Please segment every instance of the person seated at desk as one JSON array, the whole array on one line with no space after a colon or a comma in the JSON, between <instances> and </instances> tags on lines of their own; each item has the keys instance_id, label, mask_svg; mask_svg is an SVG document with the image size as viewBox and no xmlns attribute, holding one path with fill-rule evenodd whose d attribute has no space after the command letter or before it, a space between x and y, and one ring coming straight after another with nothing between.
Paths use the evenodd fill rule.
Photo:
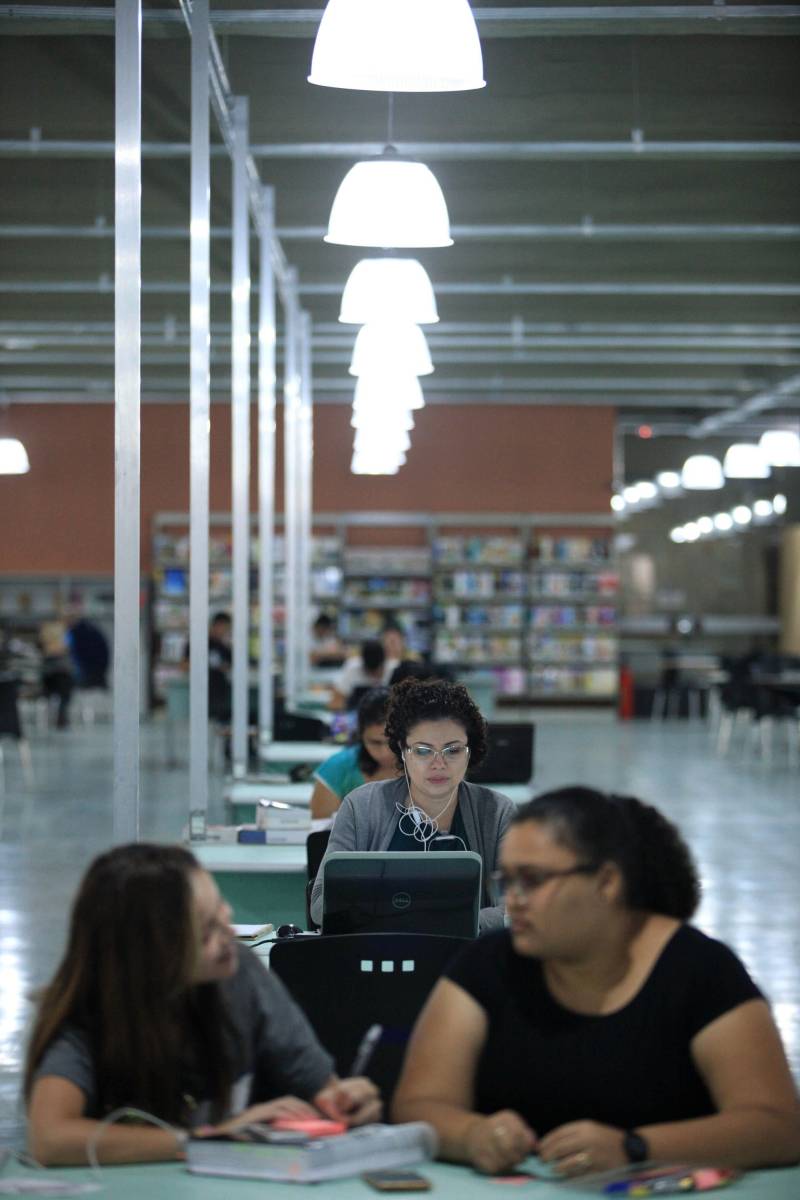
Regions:
<instances>
[{"instance_id":1,"label":"person seated at desk","mask_svg":"<svg viewBox=\"0 0 800 1200\"><path fill-rule=\"evenodd\" d=\"M344 797L367 781L377 781L396 778L398 771L396 761L385 734L385 722L389 699L389 689L376 687L365 694L358 705L356 741L340 750L324 762L314 773L315 784L310 801L311 819L316 820L332 817L339 808Z\"/></svg>"},{"instance_id":2,"label":"person seated at desk","mask_svg":"<svg viewBox=\"0 0 800 1200\"><path fill-rule=\"evenodd\" d=\"M230 1132L237 1127L282 1116L326 1116L360 1125L379 1118L381 1107L374 1084L363 1078L340 1080L332 1073L332 1057L321 1047L305 1017L273 972L267 972L252 952L238 945L230 925L230 911L211 876L181 847L136 844L114 848L91 863L74 904L66 953L51 983L43 990L27 1055L25 1079L29 1151L43 1165L86 1163L87 1145L97 1134L96 1154L102 1163L168 1160L182 1157L190 1127L194 1136ZM174 1130L127 1122L100 1130L100 1121L119 1107L134 1106L174 1126Z\"/></svg>"},{"instance_id":3,"label":"person seated at desk","mask_svg":"<svg viewBox=\"0 0 800 1200\"><path fill-rule=\"evenodd\" d=\"M641 801L574 786L542 795L518 810L502 845L500 872L511 927L470 944L451 964L418 1019L395 1098L394 1120L427 1120L438 1130L443 1158L471 1163L487 1173L503 1172L534 1152L567 1177L648 1160L718 1164L744 1168L795 1163L800 1157L800 1106L777 1030L762 994L732 951L688 923L699 901L699 880L688 849L673 824Z\"/></svg>"},{"instance_id":4,"label":"person seated at desk","mask_svg":"<svg viewBox=\"0 0 800 1200\"><path fill-rule=\"evenodd\" d=\"M310 661L317 666L341 666L346 656L344 647L339 637L334 620L331 616L323 612L318 615L312 626L312 638L310 652Z\"/></svg>"},{"instance_id":5,"label":"person seated at desk","mask_svg":"<svg viewBox=\"0 0 800 1200\"><path fill-rule=\"evenodd\" d=\"M357 689L373 688L387 685L389 679L398 664L398 660L387 659L381 642L375 639L367 639L362 644L358 655L349 657L345 662L333 685L329 707L334 711L341 711L348 707L355 707L350 698ZM360 689L357 694L359 701L364 692Z\"/></svg>"},{"instance_id":6,"label":"person seated at desk","mask_svg":"<svg viewBox=\"0 0 800 1200\"><path fill-rule=\"evenodd\" d=\"M427 851L436 840L446 849L476 851L482 858L484 879L480 918L481 930L502 924L504 911L496 902L488 875L496 869L499 844L512 818L515 806L508 798L488 788L465 781L468 765L479 765L487 750L486 722L465 687L439 680L424 681L409 678L392 688L386 720L386 736L401 778L368 783L347 795L336 814L326 854L341 851ZM322 925L322 869L313 885L310 909L313 920Z\"/></svg>"}]
</instances>

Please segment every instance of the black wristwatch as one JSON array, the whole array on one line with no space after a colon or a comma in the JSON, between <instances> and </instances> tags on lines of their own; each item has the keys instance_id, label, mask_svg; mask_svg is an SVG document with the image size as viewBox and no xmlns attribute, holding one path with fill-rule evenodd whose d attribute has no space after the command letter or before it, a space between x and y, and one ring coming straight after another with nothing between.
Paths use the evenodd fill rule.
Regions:
<instances>
[{"instance_id":1,"label":"black wristwatch","mask_svg":"<svg viewBox=\"0 0 800 1200\"><path fill-rule=\"evenodd\" d=\"M641 1163L647 1161L650 1155L649 1147L646 1139L634 1130L628 1130L624 1132L623 1143L623 1149L629 1162L635 1164Z\"/></svg>"}]
</instances>

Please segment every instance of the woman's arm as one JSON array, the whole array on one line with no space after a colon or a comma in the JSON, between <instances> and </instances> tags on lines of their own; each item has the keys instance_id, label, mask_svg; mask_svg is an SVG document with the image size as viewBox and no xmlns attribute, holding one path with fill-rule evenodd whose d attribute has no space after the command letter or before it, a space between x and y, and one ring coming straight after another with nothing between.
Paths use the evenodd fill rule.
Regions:
<instances>
[{"instance_id":1,"label":"woman's arm","mask_svg":"<svg viewBox=\"0 0 800 1200\"><path fill-rule=\"evenodd\" d=\"M427 1121L436 1129L440 1142L440 1157L458 1162L470 1162L488 1171L505 1169L522 1160L536 1145L535 1135L515 1112L505 1111L484 1117L474 1113L474 1081L478 1059L486 1039L488 1018L480 1005L463 989L448 979L443 979L437 984L415 1026L392 1107L394 1121Z\"/></svg>"},{"instance_id":2,"label":"woman's arm","mask_svg":"<svg viewBox=\"0 0 800 1200\"><path fill-rule=\"evenodd\" d=\"M316 777L314 788L310 800L310 812L312 821L332 817L341 806L342 800L340 796L336 794L330 786L320 779Z\"/></svg>"},{"instance_id":3,"label":"woman's arm","mask_svg":"<svg viewBox=\"0 0 800 1200\"><path fill-rule=\"evenodd\" d=\"M322 910L323 866L328 855L336 851L350 851L364 848L358 846L357 841L355 814L350 799L346 798L336 813L327 848L312 888L310 911L312 918L320 926L322 922Z\"/></svg>"},{"instance_id":4,"label":"woman's arm","mask_svg":"<svg viewBox=\"0 0 800 1200\"><path fill-rule=\"evenodd\" d=\"M636 1128L647 1141L651 1158L663 1161L703 1162L745 1168L791 1164L800 1161L800 1105L777 1030L766 1002L753 999L734 1008L704 1027L691 1042L691 1054L719 1112L711 1116ZM613 1167L627 1161L621 1144L624 1131L590 1121L578 1121L556 1128L543 1139L539 1150L543 1159L557 1162L568 1175L588 1168L587 1153L593 1171Z\"/></svg>"},{"instance_id":5,"label":"woman's arm","mask_svg":"<svg viewBox=\"0 0 800 1200\"><path fill-rule=\"evenodd\" d=\"M38 1079L33 1086L28 1104L28 1150L35 1160L45 1166L86 1164L88 1160L87 1145L100 1129L101 1122L84 1117L85 1097L80 1088L62 1076L47 1075ZM133 1162L164 1161L182 1159L184 1155L180 1134L145 1125L115 1124L102 1129L95 1148L98 1161L107 1164Z\"/></svg>"}]
</instances>

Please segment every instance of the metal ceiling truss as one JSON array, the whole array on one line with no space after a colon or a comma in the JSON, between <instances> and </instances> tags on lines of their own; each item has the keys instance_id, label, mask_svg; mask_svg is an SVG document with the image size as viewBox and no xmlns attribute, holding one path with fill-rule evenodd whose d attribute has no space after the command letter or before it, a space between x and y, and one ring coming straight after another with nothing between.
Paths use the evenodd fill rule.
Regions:
<instances>
[{"instance_id":1,"label":"metal ceiling truss","mask_svg":"<svg viewBox=\"0 0 800 1200\"><path fill-rule=\"evenodd\" d=\"M725 5L724 0L713 4L691 5L638 5L522 7L474 7L474 14L482 37L518 37L654 35L783 35L795 33L800 29L800 6L787 4L765 5ZM87 6L61 6L0 4L0 33L23 35L46 32L61 35L113 34L114 8ZM216 11L210 16L213 31L229 36L314 37L323 11L321 7L304 9L271 9ZM180 15L168 9L146 9L143 13L143 35L155 37L178 37L183 33Z\"/></svg>"}]
</instances>

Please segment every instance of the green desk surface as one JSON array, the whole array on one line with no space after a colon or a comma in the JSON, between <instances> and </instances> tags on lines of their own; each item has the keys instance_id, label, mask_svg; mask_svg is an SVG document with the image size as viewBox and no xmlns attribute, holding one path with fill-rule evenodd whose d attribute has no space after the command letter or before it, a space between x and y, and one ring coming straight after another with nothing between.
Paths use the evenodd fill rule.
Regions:
<instances>
[{"instance_id":1,"label":"green desk surface","mask_svg":"<svg viewBox=\"0 0 800 1200\"><path fill-rule=\"evenodd\" d=\"M254 803L261 799L278 801L295 805L308 805L314 788L314 780L298 783L284 782L278 783L261 781L254 779L245 779L241 780L231 780L224 789L224 798L227 803L249 802ZM335 753L335 748L331 747L331 753Z\"/></svg>"},{"instance_id":2,"label":"green desk surface","mask_svg":"<svg viewBox=\"0 0 800 1200\"><path fill-rule=\"evenodd\" d=\"M315 764L323 762L340 747L331 742L274 742L269 745L263 760L270 764L280 763L289 764Z\"/></svg>"},{"instance_id":3,"label":"green desk surface","mask_svg":"<svg viewBox=\"0 0 800 1200\"><path fill-rule=\"evenodd\" d=\"M305 1185L229 1179L189 1174L180 1163L103 1168L101 1178L104 1190L99 1193L117 1200L179 1200L183 1197L200 1200L297 1200L298 1196L308 1195L328 1200L367 1200L377 1194L358 1177L328 1183ZM510 1189L466 1168L437 1163L420 1165L417 1169L432 1181L434 1193L452 1200L488 1200L495 1195L500 1200ZM733 1200L797 1200L800 1195L800 1167L749 1174L729 1187L708 1195ZM537 1200L578 1200L592 1194L565 1183L533 1179L511 1189L512 1195ZM95 1182L92 1172L83 1168L56 1168L48 1172L49 1176L62 1178L71 1182ZM37 1172L11 1164L4 1169L0 1178L32 1178Z\"/></svg>"},{"instance_id":4,"label":"green desk surface","mask_svg":"<svg viewBox=\"0 0 800 1200\"><path fill-rule=\"evenodd\" d=\"M277 927L283 924L294 924L304 928L306 923L306 898L307 868L305 844L286 846L226 845L194 843L191 847L201 865L215 877L220 891L232 909L234 922L263 924L270 921Z\"/></svg>"}]
</instances>

